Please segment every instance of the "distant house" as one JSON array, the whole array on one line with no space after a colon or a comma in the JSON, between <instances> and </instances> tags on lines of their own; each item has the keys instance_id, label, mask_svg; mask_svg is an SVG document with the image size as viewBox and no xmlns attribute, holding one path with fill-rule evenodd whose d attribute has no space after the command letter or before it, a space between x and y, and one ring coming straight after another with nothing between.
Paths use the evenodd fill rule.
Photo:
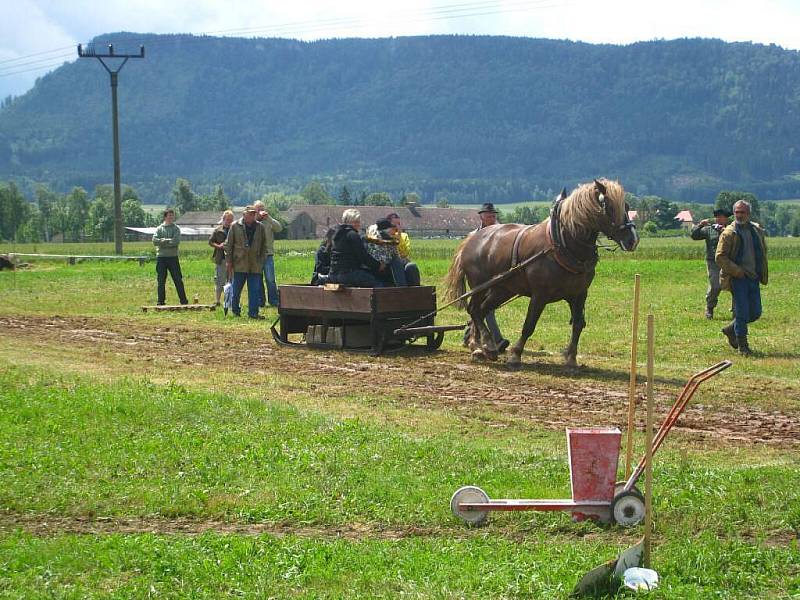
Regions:
<instances>
[{"instance_id":1,"label":"distant house","mask_svg":"<svg viewBox=\"0 0 800 600\"><path fill-rule=\"evenodd\" d=\"M281 214L288 224L287 239L322 239L329 228L340 223L343 211L350 208L356 208L361 214L362 230L390 213L396 212L400 218L404 228L411 236L422 238L447 237L462 237L477 228L480 222L477 212L471 209L441 208L414 206L395 207L385 206L302 205L293 207Z\"/></svg>"},{"instance_id":2,"label":"distant house","mask_svg":"<svg viewBox=\"0 0 800 600\"><path fill-rule=\"evenodd\" d=\"M689 210L683 210L678 212L674 219L682 229L691 229L693 225L693 216Z\"/></svg>"}]
</instances>

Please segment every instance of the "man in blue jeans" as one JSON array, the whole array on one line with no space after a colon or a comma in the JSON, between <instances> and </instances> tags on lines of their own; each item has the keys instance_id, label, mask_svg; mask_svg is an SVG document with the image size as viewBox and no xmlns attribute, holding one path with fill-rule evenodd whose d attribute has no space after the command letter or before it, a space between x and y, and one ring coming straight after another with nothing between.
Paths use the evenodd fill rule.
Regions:
<instances>
[{"instance_id":1,"label":"man in blue jeans","mask_svg":"<svg viewBox=\"0 0 800 600\"><path fill-rule=\"evenodd\" d=\"M760 284L766 285L768 281L768 265L764 229L758 224L751 221L751 207L748 202L741 200L733 205L734 222L726 227L720 236L715 256L716 263L721 269L721 287L732 292L734 299L734 320L722 330L730 345L745 357L753 354L748 343L748 324L757 320L762 314Z\"/></svg>"},{"instance_id":2,"label":"man in blue jeans","mask_svg":"<svg viewBox=\"0 0 800 600\"><path fill-rule=\"evenodd\" d=\"M259 313L261 298L261 284L262 270L266 254L266 236L264 228L256 219L257 210L252 206L246 206L242 218L235 222L231 226L224 245L228 274L232 277L233 285L233 294L232 311L235 316L241 316L240 298L245 282L248 288L248 316L253 319L264 319Z\"/></svg>"},{"instance_id":3,"label":"man in blue jeans","mask_svg":"<svg viewBox=\"0 0 800 600\"><path fill-rule=\"evenodd\" d=\"M275 307L279 306L279 293L276 281L274 261L274 234L282 231L282 226L280 222L269 215L262 201L258 201L253 204L257 212L256 220L264 226L267 250L263 266L264 279L266 282L266 293L265 295L262 281L262 288L261 307L265 306L267 301L270 305Z\"/></svg>"}]
</instances>

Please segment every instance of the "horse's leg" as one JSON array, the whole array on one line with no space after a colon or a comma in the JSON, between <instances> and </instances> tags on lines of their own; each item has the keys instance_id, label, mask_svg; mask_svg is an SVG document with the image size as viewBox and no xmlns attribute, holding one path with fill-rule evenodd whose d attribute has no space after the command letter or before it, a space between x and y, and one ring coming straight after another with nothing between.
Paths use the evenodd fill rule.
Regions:
<instances>
[{"instance_id":1,"label":"horse's leg","mask_svg":"<svg viewBox=\"0 0 800 600\"><path fill-rule=\"evenodd\" d=\"M495 345L484 319L486 313L484 309L485 300L485 296L473 298L470 302L468 310L472 320L472 340L470 344L473 359L480 360L486 359L493 360L497 360L497 353Z\"/></svg>"},{"instance_id":2,"label":"horse's leg","mask_svg":"<svg viewBox=\"0 0 800 600\"><path fill-rule=\"evenodd\" d=\"M540 301L534 296L530 301L526 317L520 337L514 345L509 350L509 356L507 360L508 367L516 368L521 365L521 356L527 341L534 331L540 317L546 305L545 303Z\"/></svg>"},{"instance_id":3,"label":"horse's leg","mask_svg":"<svg viewBox=\"0 0 800 600\"><path fill-rule=\"evenodd\" d=\"M587 297L587 291L580 295L567 301L570 307L571 313L572 335L568 346L564 351L567 367L578 367L577 360L577 351L580 335L586 324L584 307Z\"/></svg>"}]
</instances>

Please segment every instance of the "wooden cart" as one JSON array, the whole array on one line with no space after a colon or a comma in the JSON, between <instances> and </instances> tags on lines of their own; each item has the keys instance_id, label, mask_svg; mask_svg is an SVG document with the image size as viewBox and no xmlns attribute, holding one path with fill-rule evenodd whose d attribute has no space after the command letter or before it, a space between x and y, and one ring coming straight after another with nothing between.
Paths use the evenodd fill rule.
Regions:
<instances>
[{"instance_id":1,"label":"wooden cart","mask_svg":"<svg viewBox=\"0 0 800 600\"><path fill-rule=\"evenodd\" d=\"M436 327L433 322L436 309L436 288L432 286L369 288L334 286L281 285L279 316L271 328L274 339L282 345L306 344L313 347L340 348L369 351L375 355L402 348L418 339L425 339L427 349L435 350L441 346L445 331L463 329L463 325ZM303 334L303 342L290 340L291 334Z\"/></svg>"}]
</instances>

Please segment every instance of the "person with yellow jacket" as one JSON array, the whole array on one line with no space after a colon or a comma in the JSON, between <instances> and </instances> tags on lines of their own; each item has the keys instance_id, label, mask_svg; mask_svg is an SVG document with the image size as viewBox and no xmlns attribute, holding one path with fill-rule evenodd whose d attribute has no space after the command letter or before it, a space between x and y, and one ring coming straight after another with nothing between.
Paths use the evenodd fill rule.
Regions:
<instances>
[{"instance_id":1,"label":"person with yellow jacket","mask_svg":"<svg viewBox=\"0 0 800 600\"><path fill-rule=\"evenodd\" d=\"M748 343L748 324L757 320L762 315L762 306L760 292L760 284L766 285L768 281L768 271L767 250L764 231L760 225L751 221L751 207L748 202L741 200L733 205L734 222L727 226L720 236L714 260L721 270L720 280L722 289L730 290L734 299L734 320L722 330L730 345L742 355L749 356L753 354Z\"/></svg>"},{"instance_id":2,"label":"person with yellow jacket","mask_svg":"<svg viewBox=\"0 0 800 600\"><path fill-rule=\"evenodd\" d=\"M259 314L261 295L261 277L264 262L267 252L267 240L264 226L256 220L257 211L254 206L247 206L244 210L242 218L232 224L224 243L224 253L227 264L228 276L233 280L233 294L232 311L235 316L241 316L240 297L246 281L248 289L248 316L253 319L264 319Z\"/></svg>"}]
</instances>

